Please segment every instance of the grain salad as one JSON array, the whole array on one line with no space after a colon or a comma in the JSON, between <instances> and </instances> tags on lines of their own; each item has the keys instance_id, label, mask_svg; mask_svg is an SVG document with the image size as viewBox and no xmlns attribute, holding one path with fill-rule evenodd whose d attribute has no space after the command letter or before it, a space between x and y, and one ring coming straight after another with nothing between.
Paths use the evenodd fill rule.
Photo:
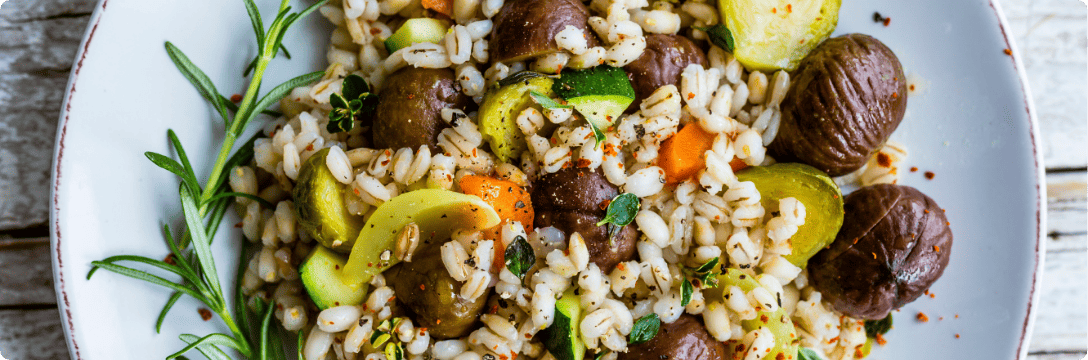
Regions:
<instances>
[{"instance_id":1,"label":"grain salad","mask_svg":"<svg viewBox=\"0 0 1088 360\"><path fill-rule=\"evenodd\" d=\"M253 157L230 166L224 175L242 235L259 249L245 256L238 279L245 306L263 310L299 341L299 357L306 360L495 359L837 359L862 359L891 327L890 311L914 300L942 274L953 239L937 203L911 187L896 185L908 148L887 138L901 122L906 105L905 77L895 55L877 39L856 33L828 39L837 22L838 0L754 3L748 1L550 0L330 0L313 8L332 24L324 71L284 88L276 115L245 148ZM840 188L862 188L846 196Z\"/></svg>"}]
</instances>

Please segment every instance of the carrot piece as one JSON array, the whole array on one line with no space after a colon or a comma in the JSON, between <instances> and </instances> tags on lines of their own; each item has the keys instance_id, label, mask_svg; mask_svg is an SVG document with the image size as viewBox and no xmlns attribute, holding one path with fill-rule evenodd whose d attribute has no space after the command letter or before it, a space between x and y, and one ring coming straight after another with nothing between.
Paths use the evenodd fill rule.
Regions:
<instances>
[{"instance_id":1,"label":"carrot piece","mask_svg":"<svg viewBox=\"0 0 1088 360\"><path fill-rule=\"evenodd\" d=\"M683 127L674 135L663 142L659 151L658 165L665 171L667 184L675 184L681 182L695 175L701 169L705 168L704 152L711 149L716 135L706 132L698 125L693 123Z\"/></svg>"},{"instance_id":2,"label":"carrot piece","mask_svg":"<svg viewBox=\"0 0 1088 360\"><path fill-rule=\"evenodd\" d=\"M741 159L736 157L734 157L729 163L731 168L733 172L736 172L749 166Z\"/></svg>"},{"instance_id":3,"label":"carrot piece","mask_svg":"<svg viewBox=\"0 0 1088 360\"><path fill-rule=\"evenodd\" d=\"M509 181L483 176L469 175L463 177L459 183L463 193L478 196L494 208L502 221L499 225L483 231L482 238L496 240L495 247L495 258L492 263L492 271L497 272L503 268L505 249L499 241L502 227L514 221L518 221L527 228L531 228L534 220L534 211L532 206L529 192L515 183Z\"/></svg>"},{"instance_id":4,"label":"carrot piece","mask_svg":"<svg viewBox=\"0 0 1088 360\"><path fill-rule=\"evenodd\" d=\"M436 12L443 14L447 16L451 16L452 0L422 0L422 7L433 10Z\"/></svg>"}]
</instances>

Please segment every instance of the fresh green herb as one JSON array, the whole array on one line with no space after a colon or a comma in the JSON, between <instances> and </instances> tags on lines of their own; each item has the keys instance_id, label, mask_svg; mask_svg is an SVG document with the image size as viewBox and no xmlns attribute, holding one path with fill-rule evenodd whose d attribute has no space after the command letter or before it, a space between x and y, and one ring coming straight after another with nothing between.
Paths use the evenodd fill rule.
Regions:
<instances>
[{"instance_id":1,"label":"fresh green herb","mask_svg":"<svg viewBox=\"0 0 1088 360\"><path fill-rule=\"evenodd\" d=\"M889 313L885 318L878 320L866 320L864 323L865 330L868 337L875 338L878 334L881 335L886 334L891 328L893 324L892 314Z\"/></svg>"},{"instance_id":2,"label":"fresh green herb","mask_svg":"<svg viewBox=\"0 0 1088 360\"><path fill-rule=\"evenodd\" d=\"M319 72L299 76L275 87L262 96L258 96L264 74L272 58L283 49L282 42L284 35L294 22L325 4L328 0L321 0L299 13L291 13L286 0L282 1L276 17L266 30L253 0L243 0L257 38L257 54L248 88L239 104L235 105L219 93L210 78L202 71L178 48L169 42L165 43L166 52L181 73L212 106L222 118L226 127L223 142L207 180L202 187L177 135L171 130L167 133L178 159L149 151L144 155L154 164L178 176L180 180L178 192L185 223L181 236L175 237L169 226L164 226L164 239L170 251L169 262L141 256L119 255L92 262L88 280L98 268L165 287L174 291L156 320L156 332L160 329L166 315L184 294L201 302L221 319L231 334L213 333L202 337L190 334L180 334L180 339L189 345L167 358L183 358L182 354L195 349L210 359L230 359L223 347L234 349L242 358L266 360L283 358L282 345L277 337L269 336L275 328L271 324L273 305L258 300L253 310L246 307L240 289L234 288L235 308L229 308L223 285L219 278L210 246L222 220L234 198L243 195L230 192L226 173L238 165L248 163L252 157L255 137L246 142L236 151L232 151L250 122L293 89L320 79L323 74ZM140 264L180 277L176 282L144 270L118 264L123 262ZM268 202L257 202L268 207Z\"/></svg>"},{"instance_id":3,"label":"fresh green herb","mask_svg":"<svg viewBox=\"0 0 1088 360\"><path fill-rule=\"evenodd\" d=\"M657 334L660 328L661 322L656 313L652 313L639 318L635 323L631 332L628 336L628 345L635 345L647 342Z\"/></svg>"},{"instance_id":4,"label":"fresh green herb","mask_svg":"<svg viewBox=\"0 0 1088 360\"><path fill-rule=\"evenodd\" d=\"M699 273L706 273L716 269L720 260L719 256L709 260L705 263L694 269L694 272Z\"/></svg>"},{"instance_id":5,"label":"fresh green herb","mask_svg":"<svg viewBox=\"0 0 1088 360\"><path fill-rule=\"evenodd\" d=\"M686 306L690 303L692 295L694 291L693 285L689 280L685 278L681 285L681 306Z\"/></svg>"},{"instance_id":6,"label":"fresh green herb","mask_svg":"<svg viewBox=\"0 0 1088 360\"><path fill-rule=\"evenodd\" d=\"M607 207L605 218L597 223L597 227L607 223L614 224L621 227L630 224L634 219L640 207L640 200L636 195L629 193L624 193L613 198Z\"/></svg>"},{"instance_id":7,"label":"fresh green herb","mask_svg":"<svg viewBox=\"0 0 1088 360\"><path fill-rule=\"evenodd\" d=\"M533 100L544 108L549 110L556 109L570 109L573 107L569 105L562 104L555 100L535 90L530 90L530 95L533 99Z\"/></svg>"},{"instance_id":8,"label":"fresh green herb","mask_svg":"<svg viewBox=\"0 0 1088 360\"><path fill-rule=\"evenodd\" d=\"M706 289L718 287L717 275L720 274L714 270L717 270L720 259L718 256L714 258L709 260L705 263L693 269L687 268L682 268L682 272L685 276L685 280L686 282L688 277L697 279L701 289Z\"/></svg>"},{"instance_id":9,"label":"fresh green herb","mask_svg":"<svg viewBox=\"0 0 1088 360\"><path fill-rule=\"evenodd\" d=\"M608 225L610 245L620 230L632 222L640 207L640 203L639 199L636 195L629 193L625 193L617 196L611 200L606 210L606 216L595 225L597 226Z\"/></svg>"},{"instance_id":10,"label":"fresh green herb","mask_svg":"<svg viewBox=\"0 0 1088 360\"><path fill-rule=\"evenodd\" d=\"M505 264L508 270L522 280L526 274L535 263L536 258L534 250L523 236L518 235L505 251Z\"/></svg>"},{"instance_id":11,"label":"fresh green herb","mask_svg":"<svg viewBox=\"0 0 1088 360\"><path fill-rule=\"evenodd\" d=\"M368 84L360 75L350 74L342 81L342 94L332 93L330 99L330 104L333 108L329 115L330 119L327 128L329 133L347 132L353 128L355 121L371 114L375 111L378 103L378 95L371 93Z\"/></svg>"},{"instance_id":12,"label":"fresh green herb","mask_svg":"<svg viewBox=\"0 0 1088 360\"><path fill-rule=\"evenodd\" d=\"M699 28L699 30L706 32L709 39L713 44L730 52L735 51L735 42L730 30L723 24L718 24L709 28Z\"/></svg>"},{"instance_id":13,"label":"fresh green herb","mask_svg":"<svg viewBox=\"0 0 1088 360\"><path fill-rule=\"evenodd\" d=\"M591 128L594 136L595 143L594 150L600 147L602 143L604 143L606 139L604 132L592 121L587 121Z\"/></svg>"},{"instance_id":14,"label":"fresh green herb","mask_svg":"<svg viewBox=\"0 0 1088 360\"><path fill-rule=\"evenodd\" d=\"M798 360L823 360L824 358L820 355L816 351L809 348L803 347L798 347Z\"/></svg>"}]
</instances>

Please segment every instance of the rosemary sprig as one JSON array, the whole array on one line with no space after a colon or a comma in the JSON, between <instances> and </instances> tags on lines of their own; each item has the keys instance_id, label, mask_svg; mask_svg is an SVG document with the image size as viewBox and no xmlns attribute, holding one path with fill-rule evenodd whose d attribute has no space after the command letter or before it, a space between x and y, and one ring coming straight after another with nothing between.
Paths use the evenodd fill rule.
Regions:
<instances>
[{"instance_id":1,"label":"rosemary sprig","mask_svg":"<svg viewBox=\"0 0 1088 360\"><path fill-rule=\"evenodd\" d=\"M166 261L133 255L120 255L93 262L88 279L99 269L105 270L165 287L174 291L156 320L156 332L160 329L168 312L184 294L199 300L216 314L230 330L230 334L214 333L203 336L184 334L179 338L188 345L166 358L184 358L183 354L195 349L210 359L231 359L223 349L230 348L246 359L283 359L285 355L278 336L271 336L271 315L276 305L257 300L252 317L239 288L234 289L234 308L230 310L210 246L232 199L240 197L255 201L263 206L271 208L272 204L256 196L230 192L225 172L252 159L255 136L233 152L236 143L251 122L260 114L279 115L268 108L294 88L320 79L323 72L315 72L294 78L259 96L264 74L273 57L281 52L289 58L289 54L282 44L285 32L299 19L311 13L328 0L322 0L297 13L292 13L287 0L281 0L277 15L266 29L253 0L243 0L256 36L258 53L252 64L252 76L244 96L237 106L218 91L211 80L178 48L169 42L165 43L166 51L175 65L205 99L210 102L222 118L225 125L225 137L206 181L202 186L179 139L171 129L167 132L178 159L148 151L144 155L154 164L178 176L180 180L179 197L186 226L177 238L168 226L163 226L165 241L171 253ZM172 274L181 280L175 282L150 272L117 263L138 265ZM236 276L239 281L245 264L243 250Z\"/></svg>"}]
</instances>

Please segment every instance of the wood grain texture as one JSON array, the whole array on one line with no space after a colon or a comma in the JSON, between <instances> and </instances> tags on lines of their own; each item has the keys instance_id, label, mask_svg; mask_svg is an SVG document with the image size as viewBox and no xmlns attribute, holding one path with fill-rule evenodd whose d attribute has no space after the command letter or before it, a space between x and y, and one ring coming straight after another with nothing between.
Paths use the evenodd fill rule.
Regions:
<instances>
[{"instance_id":1,"label":"wood grain texture","mask_svg":"<svg viewBox=\"0 0 1088 360\"><path fill-rule=\"evenodd\" d=\"M1041 295L1034 331L1029 351L1051 352L1058 351L1085 351L1088 334L1088 308L1084 307L1086 294L1085 289L1088 284L1088 257L1083 247L1075 251L1048 251L1040 289ZM1085 239L1082 235L1080 241Z\"/></svg>"},{"instance_id":2,"label":"wood grain texture","mask_svg":"<svg viewBox=\"0 0 1088 360\"><path fill-rule=\"evenodd\" d=\"M1088 11L1082 2L1075 0L1000 0L1009 22L1009 29L1019 49L1018 54L1027 73L1035 104L1035 110L1042 134L1044 162L1048 168L1084 168L1088 163L1088 109L1084 104L1088 90L1088 54L1085 50L1088 45L1088 23L1084 22Z\"/></svg>"},{"instance_id":3,"label":"wood grain texture","mask_svg":"<svg viewBox=\"0 0 1088 360\"><path fill-rule=\"evenodd\" d=\"M70 359L57 309L19 310L0 310L0 352L6 358L14 360L55 360Z\"/></svg>"},{"instance_id":4,"label":"wood grain texture","mask_svg":"<svg viewBox=\"0 0 1088 360\"><path fill-rule=\"evenodd\" d=\"M29 0L7 2L0 10L0 200L0 230L23 228L46 222L48 218L49 177L57 122L67 79L78 46L96 0Z\"/></svg>"},{"instance_id":5,"label":"wood grain texture","mask_svg":"<svg viewBox=\"0 0 1088 360\"><path fill-rule=\"evenodd\" d=\"M0 277L0 306L29 305L54 305L55 301L48 238L37 238L35 239L0 240L0 269L4 269L4 275Z\"/></svg>"}]
</instances>

